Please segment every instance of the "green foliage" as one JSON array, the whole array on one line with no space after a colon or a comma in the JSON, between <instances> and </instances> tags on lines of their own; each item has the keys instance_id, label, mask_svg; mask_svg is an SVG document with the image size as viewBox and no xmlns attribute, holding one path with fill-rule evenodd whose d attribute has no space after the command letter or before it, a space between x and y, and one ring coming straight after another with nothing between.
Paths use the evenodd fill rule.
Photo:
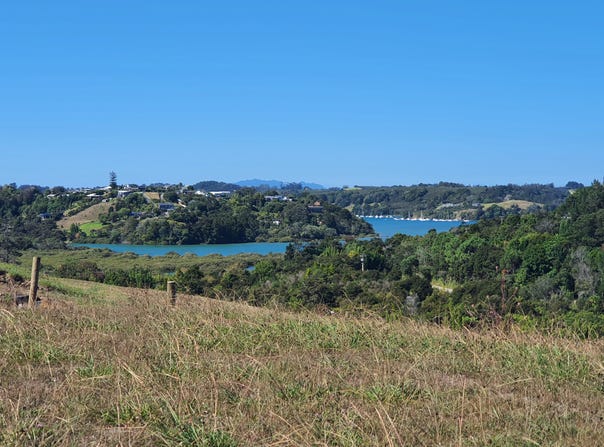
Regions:
<instances>
[{"instance_id":1,"label":"green foliage","mask_svg":"<svg viewBox=\"0 0 604 447\"><path fill-rule=\"evenodd\" d=\"M84 233L86 235L92 235L94 231L96 231L102 228L103 224L100 222L87 222L89 223L84 223L78 226L79 225L72 224L76 226L74 228L70 228L70 234L80 232Z\"/></svg>"},{"instance_id":2,"label":"green foliage","mask_svg":"<svg viewBox=\"0 0 604 447\"><path fill-rule=\"evenodd\" d=\"M288 247L282 265L261 266L248 288L254 297L262 295L266 299L306 306L323 305L350 308L357 306L369 307L385 315L405 314L407 297L419 304L419 314L424 318L458 327L506 321L512 318L530 325L545 325L552 321L582 336L599 336L604 326L600 317L604 312L604 239L600 235L604 227L598 220L604 190L597 184L574 193L572 206L581 225L575 226L566 212L508 216L499 221L488 220L440 234L432 232L424 237L396 236L389 240L353 241L344 245L329 242ZM454 284L452 292L432 288L432 280L442 284ZM366 272L361 272L361 255L365 261ZM589 230L581 226L584 221L591 222Z\"/></svg>"},{"instance_id":3,"label":"green foliage","mask_svg":"<svg viewBox=\"0 0 604 447\"><path fill-rule=\"evenodd\" d=\"M191 294L206 294L212 284L210 281L205 278L199 266L192 266L186 269L178 271L175 276L175 279L180 288Z\"/></svg>"},{"instance_id":4,"label":"green foliage","mask_svg":"<svg viewBox=\"0 0 604 447\"><path fill-rule=\"evenodd\" d=\"M347 211L325 203L319 212L311 212L308 207L314 202L309 198L286 201L267 200L264 195L250 189L240 189L227 198L187 194L172 190L163 193L163 200L179 204L174 209L164 212L156 204L150 203L139 193L134 193L122 198L112 200L108 213L100 216L99 220L105 226L80 227L80 234L70 230L70 237L79 236L78 242L98 242L148 244L167 244L234 243L275 240L312 240L340 236L354 236L373 232L371 226Z\"/></svg>"},{"instance_id":5,"label":"green foliage","mask_svg":"<svg viewBox=\"0 0 604 447\"><path fill-rule=\"evenodd\" d=\"M109 187L113 190L117 190L118 185L117 184L117 176L115 172L111 171L109 174Z\"/></svg>"},{"instance_id":6,"label":"green foliage","mask_svg":"<svg viewBox=\"0 0 604 447\"><path fill-rule=\"evenodd\" d=\"M6 262L15 259L21 251L31 248L43 249L63 247L64 235L56 228L55 221L60 218L63 212L70 204L74 198L67 196L52 196L46 191L38 187L17 188L12 185L6 185L0 188L0 259Z\"/></svg>"},{"instance_id":7,"label":"green foliage","mask_svg":"<svg viewBox=\"0 0 604 447\"><path fill-rule=\"evenodd\" d=\"M147 288L153 288L163 283L161 277L153 275L150 269L141 267L136 265L129 269L101 269L95 262L89 261L77 262L79 263L69 262L64 264L60 264L55 270L56 274L62 277L76 279L91 281L102 282L107 284L130 287Z\"/></svg>"},{"instance_id":8,"label":"green foliage","mask_svg":"<svg viewBox=\"0 0 604 447\"><path fill-rule=\"evenodd\" d=\"M108 284L131 287L146 288L154 288L163 283L162 279L156 279L149 269L135 266L128 270L114 269L105 271L104 276L104 282Z\"/></svg>"},{"instance_id":9,"label":"green foliage","mask_svg":"<svg viewBox=\"0 0 604 447\"><path fill-rule=\"evenodd\" d=\"M56 273L61 277L84 280L91 281L103 282L105 277L104 272L98 267L96 263L89 261L85 261L83 262L75 263L71 262L62 264L56 269Z\"/></svg>"},{"instance_id":10,"label":"green foliage","mask_svg":"<svg viewBox=\"0 0 604 447\"><path fill-rule=\"evenodd\" d=\"M592 186L575 191L558 211L529 214L514 214L457 228L447 233L430 232L424 238L398 235L386 241L377 238L342 241L341 233L366 231L348 211L325 203L314 205L322 199L305 192L294 201L273 201L252 190L243 189L227 198L183 195L179 198L186 207L178 207L167 215L160 213L138 193L112 201L112 207L104 218L105 227L89 231L97 236L146 243L168 242L175 243L245 241L266 238L284 239L297 238L280 257L186 259L168 256L159 261L101 253L59 261L48 268L61 276L135 287L164 287L168 277L177 281L179 290L213 297L247 301L255 305L276 304L293 308L340 309L353 312L370 310L390 319L417 313L422 318L458 327L515 321L527 327L545 327L549 325L587 337L601 336L604 331L604 188L595 181ZM36 190L27 193L6 187L2 193L7 200L2 209L12 220L34 203L45 201ZM44 242L35 229L24 225L29 239L21 242L10 229L1 234L5 254L14 257L17 250ZM430 188L426 186L412 191L419 197L429 196ZM303 243L298 239L305 236L322 240ZM70 228L70 234L81 233L82 227Z\"/></svg>"},{"instance_id":11,"label":"green foliage","mask_svg":"<svg viewBox=\"0 0 604 447\"><path fill-rule=\"evenodd\" d=\"M375 187L361 187L350 189L320 191L320 198L343 208L351 209L353 213L361 215L392 215L441 218L462 218L469 219L501 217L514 214L538 211L539 207L521 210L517 207L505 208L495 205L484 210L481 204L503 202L510 199L534 202L549 210L553 209L561 204L569 194L570 187L555 187L551 184L545 185L530 184L526 185L471 186L445 182L434 184L422 184L410 186Z\"/></svg>"}]
</instances>

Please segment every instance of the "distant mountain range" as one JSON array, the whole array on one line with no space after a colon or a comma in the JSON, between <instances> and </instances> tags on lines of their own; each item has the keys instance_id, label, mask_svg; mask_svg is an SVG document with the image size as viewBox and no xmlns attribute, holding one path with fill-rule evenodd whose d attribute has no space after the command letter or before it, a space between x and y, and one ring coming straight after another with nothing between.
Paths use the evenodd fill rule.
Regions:
<instances>
[{"instance_id":1,"label":"distant mountain range","mask_svg":"<svg viewBox=\"0 0 604 447\"><path fill-rule=\"evenodd\" d=\"M326 188L322 185L314 183L302 182L287 182L276 180L250 179L236 182L236 185L243 187L255 187L253 188L263 187L279 189L286 186L290 184L299 184L302 188L315 189L324 189Z\"/></svg>"}]
</instances>

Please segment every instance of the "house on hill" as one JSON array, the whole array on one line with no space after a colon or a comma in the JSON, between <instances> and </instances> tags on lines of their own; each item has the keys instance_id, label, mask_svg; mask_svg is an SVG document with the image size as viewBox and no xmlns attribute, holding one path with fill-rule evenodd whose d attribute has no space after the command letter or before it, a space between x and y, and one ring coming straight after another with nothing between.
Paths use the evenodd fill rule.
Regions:
<instances>
[{"instance_id":1,"label":"house on hill","mask_svg":"<svg viewBox=\"0 0 604 447\"><path fill-rule=\"evenodd\" d=\"M161 203L157 206L159 206L159 210L163 212L168 212L174 210L175 206L173 203Z\"/></svg>"},{"instance_id":2,"label":"house on hill","mask_svg":"<svg viewBox=\"0 0 604 447\"><path fill-rule=\"evenodd\" d=\"M264 199L269 202L274 201L290 201L292 200L287 197L282 195L268 195L264 196Z\"/></svg>"},{"instance_id":3,"label":"house on hill","mask_svg":"<svg viewBox=\"0 0 604 447\"><path fill-rule=\"evenodd\" d=\"M314 205L310 205L307 207L309 212L312 213L316 213L318 214L323 212L323 207L319 201L317 201L312 204Z\"/></svg>"},{"instance_id":4,"label":"house on hill","mask_svg":"<svg viewBox=\"0 0 604 447\"><path fill-rule=\"evenodd\" d=\"M132 190L128 190L124 189L125 190L118 190L117 192L117 196L118 198L122 198L126 197L131 194L132 194L133 191Z\"/></svg>"},{"instance_id":5,"label":"house on hill","mask_svg":"<svg viewBox=\"0 0 604 447\"><path fill-rule=\"evenodd\" d=\"M208 193L215 197L228 197L231 195L232 191L211 191Z\"/></svg>"}]
</instances>

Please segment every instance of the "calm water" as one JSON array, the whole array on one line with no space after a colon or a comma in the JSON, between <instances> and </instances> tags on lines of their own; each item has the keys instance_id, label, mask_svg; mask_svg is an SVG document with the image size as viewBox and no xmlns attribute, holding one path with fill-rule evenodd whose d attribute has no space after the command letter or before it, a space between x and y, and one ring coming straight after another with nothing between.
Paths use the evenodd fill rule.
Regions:
<instances>
[{"instance_id":1,"label":"calm water","mask_svg":"<svg viewBox=\"0 0 604 447\"><path fill-rule=\"evenodd\" d=\"M82 246L92 248L108 249L119 253L130 252L140 255L161 256L171 252L181 255L189 253L201 256L213 254L220 254L225 256L243 253L254 253L264 255L272 253L284 253L289 243L275 242L261 242L257 243L223 244L178 245L174 246L160 245L137 245L115 244L71 244L75 247ZM452 222L430 221L416 221L396 220L392 218L364 218L367 222L371 223L376 232L383 238L388 238L398 233L413 235L423 235L433 228L438 232L446 231L462 223L458 221Z\"/></svg>"},{"instance_id":2,"label":"calm water","mask_svg":"<svg viewBox=\"0 0 604 447\"><path fill-rule=\"evenodd\" d=\"M272 253L284 253L289 243L277 242L258 242L256 243L224 244L177 245L139 245L117 244L71 244L75 247L84 247L106 249L120 253L131 252L140 255L161 256L170 253L176 253L180 255L188 254L194 254L200 256L204 256L212 254L220 254L224 256L234 255L244 253L254 253L264 255Z\"/></svg>"},{"instance_id":3,"label":"calm water","mask_svg":"<svg viewBox=\"0 0 604 447\"><path fill-rule=\"evenodd\" d=\"M371 224L376 232L383 238L389 238L398 233L410 235L414 236L427 234L429 230L434 229L438 232L445 232L462 224L462 221L434 221L426 220L422 221L418 220L397 220L393 218L375 218L365 217L364 220Z\"/></svg>"}]
</instances>

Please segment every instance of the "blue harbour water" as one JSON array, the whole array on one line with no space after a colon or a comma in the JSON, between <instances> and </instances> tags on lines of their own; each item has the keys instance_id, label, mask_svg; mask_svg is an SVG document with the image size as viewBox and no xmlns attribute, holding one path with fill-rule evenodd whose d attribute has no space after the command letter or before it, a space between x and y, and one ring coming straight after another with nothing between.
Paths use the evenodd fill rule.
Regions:
<instances>
[{"instance_id":1,"label":"blue harbour water","mask_svg":"<svg viewBox=\"0 0 604 447\"><path fill-rule=\"evenodd\" d=\"M175 253L179 255L190 254L201 256L216 254L227 256L245 253L253 253L263 255L274 253L284 253L289 243L279 242L256 242L257 243L221 244L179 245L139 245L117 244L71 244L75 247L83 247L105 249L120 253L132 252L138 255L161 256L171 253ZM404 220L392 218L364 217L364 219L371 224L378 235L384 239L389 238L398 233L415 236L427 234L432 229L441 232L447 231L454 227L461 225L461 221Z\"/></svg>"},{"instance_id":2,"label":"blue harbour water","mask_svg":"<svg viewBox=\"0 0 604 447\"><path fill-rule=\"evenodd\" d=\"M389 238L399 233L413 236L426 235L432 228L438 232L444 232L448 231L452 228L465 224L461 221L429 220L414 220L400 219L389 217L365 217L364 220L371 224L379 236L384 239Z\"/></svg>"},{"instance_id":3,"label":"blue harbour water","mask_svg":"<svg viewBox=\"0 0 604 447\"><path fill-rule=\"evenodd\" d=\"M119 244L71 244L75 247L82 247L104 249L108 249L114 252L121 253L134 253L138 255L161 256L171 253L175 253L179 255L192 254L199 256L204 256L214 254L219 254L225 256L247 253L253 253L263 255L274 253L284 253L289 243L281 242L255 242L253 243L223 244L176 245L141 245Z\"/></svg>"}]
</instances>

